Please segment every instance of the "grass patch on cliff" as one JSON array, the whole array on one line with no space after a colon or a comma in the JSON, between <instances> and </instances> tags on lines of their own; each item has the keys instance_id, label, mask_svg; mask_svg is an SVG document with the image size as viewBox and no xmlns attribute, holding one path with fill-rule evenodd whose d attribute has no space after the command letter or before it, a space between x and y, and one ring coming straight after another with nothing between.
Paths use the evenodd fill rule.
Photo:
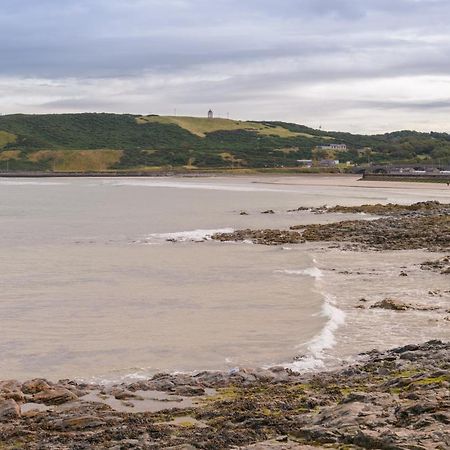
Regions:
<instances>
[{"instance_id":1,"label":"grass patch on cliff","mask_svg":"<svg viewBox=\"0 0 450 450\"><path fill-rule=\"evenodd\" d=\"M242 121L219 118L212 119L195 117L171 116L143 116L136 119L139 124L152 123L159 123L169 125L177 125L195 135L201 137L205 137L207 133L219 131L232 131L241 130L252 131L264 136L275 136L285 138L301 136L311 138L316 137L310 134L295 132L289 130L278 125L267 125L263 123Z\"/></svg>"},{"instance_id":2,"label":"grass patch on cliff","mask_svg":"<svg viewBox=\"0 0 450 450\"><path fill-rule=\"evenodd\" d=\"M28 154L28 161L37 162L45 160L50 160L54 170L59 171L72 171L76 172L91 171L106 171L119 161L122 156L123 152L119 150L62 150L58 151L43 150Z\"/></svg>"},{"instance_id":3,"label":"grass patch on cliff","mask_svg":"<svg viewBox=\"0 0 450 450\"><path fill-rule=\"evenodd\" d=\"M4 131L0 131L0 148L1 148L8 144L16 142L17 138L17 136L11 133Z\"/></svg>"},{"instance_id":4,"label":"grass patch on cliff","mask_svg":"<svg viewBox=\"0 0 450 450\"><path fill-rule=\"evenodd\" d=\"M20 151L18 150L5 150L0 153L0 161L17 160L20 158Z\"/></svg>"}]
</instances>

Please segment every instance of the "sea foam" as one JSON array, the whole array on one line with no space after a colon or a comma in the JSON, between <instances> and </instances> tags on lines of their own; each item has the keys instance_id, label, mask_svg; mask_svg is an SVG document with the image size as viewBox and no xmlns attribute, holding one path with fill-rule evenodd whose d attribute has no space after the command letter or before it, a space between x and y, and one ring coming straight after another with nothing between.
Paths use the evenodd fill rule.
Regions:
<instances>
[{"instance_id":1,"label":"sea foam","mask_svg":"<svg viewBox=\"0 0 450 450\"><path fill-rule=\"evenodd\" d=\"M285 365L285 367L297 372L315 370L323 368L327 357L326 350L333 348L336 344L335 332L345 323L346 313L336 306L336 298L329 294L323 292L324 300L320 314L328 319L323 329L306 344L306 354L296 361ZM315 266L306 269L296 270L289 270L277 271L291 275L306 275L314 278L319 286L324 275L324 272Z\"/></svg>"},{"instance_id":2,"label":"sea foam","mask_svg":"<svg viewBox=\"0 0 450 450\"><path fill-rule=\"evenodd\" d=\"M152 243L156 241L165 241L188 242L200 242L211 239L212 236L217 233L231 233L235 230L231 228L223 228L219 229L199 229L188 231L184 231L164 233L155 233L148 235L145 241L147 243Z\"/></svg>"},{"instance_id":3,"label":"sea foam","mask_svg":"<svg viewBox=\"0 0 450 450\"><path fill-rule=\"evenodd\" d=\"M312 267L308 268L299 270L280 270L276 272L279 273L283 273L289 275L303 275L312 277L316 279L316 280L320 280L323 276L323 272L317 267Z\"/></svg>"},{"instance_id":4,"label":"sea foam","mask_svg":"<svg viewBox=\"0 0 450 450\"><path fill-rule=\"evenodd\" d=\"M324 368L327 357L326 350L333 348L336 344L336 340L335 333L339 327L345 323L345 313L335 306L335 300L333 296L329 295L325 295L325 301L322 307L321 315L327 317L328 321L320 333L310 340L307 346L306 354L298 360L286 365L286 367L298 372L315 370Z\"/></svg>"}]
</instances>

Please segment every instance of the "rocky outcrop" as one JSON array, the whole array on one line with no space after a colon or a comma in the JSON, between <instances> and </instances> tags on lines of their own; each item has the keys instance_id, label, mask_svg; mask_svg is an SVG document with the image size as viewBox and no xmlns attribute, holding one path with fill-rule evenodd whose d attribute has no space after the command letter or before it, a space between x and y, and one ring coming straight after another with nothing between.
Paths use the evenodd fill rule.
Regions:
<instances>
[{"instance_id":1,"label":"rocky outcrop","mask_svg":"<svg viewBox=\"0 0 450 450\"><path fill-rule=\"evenodd\" d=\"M416 311L435 311L440 309L439 307L431 306L426 306L409 304L402 301L391 298L386 298L381 301L377 302L370 307L372 309L383 309L397 311L415 310Z\"/></svg>"},{"instance_id":2,"label":"rocky outcrop","mask_svg":"<svg viewBox=\"0 0 450 450\"><path fill-rule=\"evenodd\" d=\"M333 213L356 214L366 214L380 216L405 216L414 217L439 214L444 215L450 215L450 204L443 204L437 201L425 201L408 205L392 204L393 203L383 204L366 204L359 206L346 206L338 205L331 207L325 205L317 207L301 207L289 210L287 212L309 211L315 214Z\"/></svg>"},{"instance_id":3,"label":"rocky outcrop","mask_svg":"<svg viewBox=\"0 0 450 450\"><path fill-rule=\"evenodd\" d=\"M384 309L398 311L405 311L412 308L411 306L401 301L390 298L387 298L383 300L378 302L371 306L371 309Z\"/></svg>"},{"instance_id":4,"label":"rocky outcrop","mask_svg":"<svg viewBox=\"0 0 450 450\"><path fill-rule=\"evenodd\" d=\"M328 224L294 225L288 230L267 229L259 230L244 229L230 233L221 233L213 235L212 239L220 241L250 241L257 244L271 245L294 244L312 241L345 243L346 249L365 250L397 250L424 249L445 252L450 250L450 206L441 204L437 202L425 202L407 206L397 205L375 205L377 209L384 208L386 217L373 220L362 220L342 221ZM370 205L364 205L360 207L336 207L325 211L332 212L340 211L357 212L364 210L368 210ZM445 274L450 271L447 265L442 269ZM322 211L322 207L317 210ZM447 264L447 260L442 263Z\"/></svg>"},{"instance_id":5,"label":"rocky outcrop","mask_svg":"<svg viewBox=\"0 0 450 450\"><path fill-rule=\"evenodd\" d=\"M102 390L118 396L158 389L171 394L178 391L204 396L187 408L179 409L178 403L168 402L166 411L137 413L116 411L100 401L81 399L43 410L21 415L15 400L0 400L0 411L8 411L0 423L0 438L2 449L26 448L32 450L47 448L156 449L229 449L234 448L290 450L316 448L447 449L450 445L450 343L431 341L424 344L413 344L383 352L374 350L358 356L358 362L334 371L319 373L299 374L283 368L234 370L230 372L203 372L196 374L158 374L151 378L128 385L101 387L66 381L58 383L0 383L0 396L19 387L31 391L46 389L46 384L53 390L72 388L78 391Z\"/></svg>"},{"instance_id":6,"label":"rocky outcrop","mask_svg":"<svg viewBox=\"0 0 450 450\"><path fill-rule=\"evenodd\" d=\"M293 244L305 242L300 232L289 230L274 230L270 229L258 230L244 229L246 230L240 230L230 233L218 233L213 235L212 239L223 242L230 241L249 241L256 244L270 245Z\"/></svg>"},{"instance_id":7,"label":"rocky outcrop","mask_svg":"<svg viewBox=\"0 0 450 450\"><path fill-rule=\"evenodd\" d=\"M47 405L59 405L65 403L79 399L74 393L69 390L65 388L58 388L54 389L50 388L37 393L33 395L32 400L33 402L40 403Z\"/></svg>"},{"instance_id":8,"label":"rocky outcrop","mask_svg":"<svg viewBox=\"0 0 450 450\"><path fill-rule=\"evenodd\" d=\"M440 251L444 252L450 250L450 216L440 215L410 218L384 218L371 221L360 220L356 221L346 221L328 224L322 224L303 226L292 226L291 230L303 230L302 237L307 241L323 241L357 243L360 249L387 250L426 249L432 251Z\"/></svg>"},{"instance_id":9,"label":"rocky outcrop","mask_svg":"<svg viewBox=\"0 0 450 450\"><path fill-rule=\"evenodd\" d=\"M450 273L450 255L444 257L437 260L432 260L423 262L420 266L422 270L429 270L434 271L440 273L444 275L449 275Z\"/></svg>"}]
</instances>

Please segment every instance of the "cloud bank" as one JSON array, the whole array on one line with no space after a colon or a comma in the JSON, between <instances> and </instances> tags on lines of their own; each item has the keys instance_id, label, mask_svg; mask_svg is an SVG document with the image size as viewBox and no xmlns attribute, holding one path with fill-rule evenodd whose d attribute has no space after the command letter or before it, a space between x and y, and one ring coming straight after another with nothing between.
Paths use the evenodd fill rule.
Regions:
<instances>
[{"instance_id":1,"label":"cloud bank","mask_svg":"<svg viewBox=\"0 0 450 450\"><path fill-rule=\"evenodd\" d=\"M446 0L280 0L276 2L263 0L129 0L3 0L0 11L0 113L32 113L98 111L169 114L204 115L210 107L219 115L245 119L290 121L330 129L372 133L406 128L423 130L450 131L447 118L450 111L450 3Z\"/></svg>"}]
</instances>

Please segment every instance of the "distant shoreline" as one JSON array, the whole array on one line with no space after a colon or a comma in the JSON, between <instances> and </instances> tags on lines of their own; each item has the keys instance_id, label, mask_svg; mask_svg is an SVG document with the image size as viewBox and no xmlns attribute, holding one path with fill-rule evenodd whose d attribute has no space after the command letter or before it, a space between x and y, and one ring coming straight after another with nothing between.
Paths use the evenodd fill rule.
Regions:
<instances>
[{"instance_id":1,"label":"distant shoreline","mask_svg":"<svg viewBox=\"0 0 450 450\"><path fill-rule=\"evenodd\" d=\"M305 175L310 176L329 176L346 177L355 176L355 174L340 173L334 172L310 172L290 170L257 169L229 170L207 170L209 169L195 171L174 169L165 171L116 171L94 172L13 172L0 172L0 178L74 178L72 177L87 178L94 177L98 178L111 177L145 177L149 178L156 177L170 177L174 176L191 177L224 176L243 176L256 175L261 176L265 175L288 176L301 176Z\"/></svg>"},{"instance_id":2,"label":"distant shoreline","mask_svg":"<svg viewBox=\"0 0 450 450\"><path fill-rule=\"evenodd\" d=\"M318 177L323 176L341 178L348 178L358 176L358 174L350 173L343 173L327 171L313 172L301 171L293 169L250 169L210 170L206 169L196 171L175 169L171 171L116 171L94 172L4 172L0 172L0 178L119 178L134 177L145 178L177 177L192 177L225 176L279 176L292 177L301 176ZM364 174L358 181L385 182L442 183L450 183L450 175L446 176L439 175L427 175L413 176L409 174L397 174L393 175L385 174Z\"/></svg>"}]
</instances>

